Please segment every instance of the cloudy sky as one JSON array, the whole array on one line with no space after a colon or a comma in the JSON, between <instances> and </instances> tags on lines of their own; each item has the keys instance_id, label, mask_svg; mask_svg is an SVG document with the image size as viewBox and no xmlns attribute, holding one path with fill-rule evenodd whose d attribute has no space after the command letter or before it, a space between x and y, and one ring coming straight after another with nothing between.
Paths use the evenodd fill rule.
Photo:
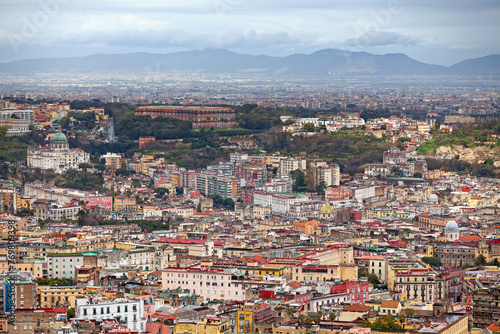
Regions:
<instances>
[{"instance_id":1,"label":"cloudy sky","mask_svg":"<svg viewBox=\"0 0 500 334\"><path fill-rule=\"evenodd\" d=\"M462 60L500 52L500 1L495 0L246 0L19 0L0 0L0 62L28 58L81 56L99 53L153 52L158 53L209 48L223 48L243 53L275 55L286 55L294 53L308 53L327 48L335 48L353 51L365 51L377 54L400 52L421 61L437 64L450 65Z\"/></svg>"}]
</instances>

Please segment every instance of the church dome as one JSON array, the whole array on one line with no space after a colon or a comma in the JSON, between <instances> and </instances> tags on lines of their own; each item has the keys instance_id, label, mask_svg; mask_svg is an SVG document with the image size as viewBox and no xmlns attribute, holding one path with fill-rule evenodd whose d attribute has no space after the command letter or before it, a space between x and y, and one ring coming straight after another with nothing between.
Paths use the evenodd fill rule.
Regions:
<instances>
[{"instance_id":1,"label":"church dome","mask_svg":"<svg viewBox=\"0 0 500 334\"><path fill-rule=\"evenodd\" d=\"M66 136L61 132L57 132L59 133L54 134L51 140L53 143L54 141L63 142L68 141Z\"/></svg>"},{"instance_id":2,"label":"church dome","mask_svg":"<svg viewBox=\"0 0 500 334\"><path fill-rule=\"evenodd\" d=\"M460 232L457 224L454 220L452 220L447 223L445 228L445 232L450 233Z\"/></svg>"},{"instance_id":3,"label":"church dome","mask_svg":"<svg viewBox=\"0 0 500 334\"><path fill-rule=\"evenodd\" d=\"M439 201L439 199L437 195L435 194L431 194L428 198L428 202L431 203L438 203Z\"/></svg>"},{"instance_id":4,"label":"church dome","mask_svg":"<svg viewBox=\"0 0 500 334\"><path fill-rule=\"evenodd\" d=\"M321 214L332 214L334 211L332 207L330 205L326 204L321 208L321 211L320 209Z\"/></svg>"}]
</instances>

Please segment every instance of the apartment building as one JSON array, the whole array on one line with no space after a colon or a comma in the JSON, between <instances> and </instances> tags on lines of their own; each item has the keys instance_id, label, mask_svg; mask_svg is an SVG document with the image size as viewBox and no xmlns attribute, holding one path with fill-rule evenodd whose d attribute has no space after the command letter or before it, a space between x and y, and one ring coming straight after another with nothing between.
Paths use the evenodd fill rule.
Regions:
<instances>
[{"instance_id":1,"label":"apartment building","mask_svg":"<svg viewBox=\"0 0 500 334\"><path fill-rule=\"evenodd\" d=\"M76 298L75 305L75 317L82 320L111 319L122 321L132 330L141 332L145 331L146 319L143 317L144 313L144 301L141 299L136 300L130 299L119 299L109 300L103 297L89 297L85 298Z\"/></svg>"}]
</instances>

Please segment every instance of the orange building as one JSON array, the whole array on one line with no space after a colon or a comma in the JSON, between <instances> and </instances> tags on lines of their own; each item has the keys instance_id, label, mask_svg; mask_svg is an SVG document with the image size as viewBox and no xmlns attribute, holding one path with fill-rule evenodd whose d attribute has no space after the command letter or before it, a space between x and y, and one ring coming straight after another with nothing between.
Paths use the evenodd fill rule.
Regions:
<instances>
[{"instance_id":1,"label":"orange building","mask_svg":"<svg viewBox=\"0 0 500 334\"><path fill-rule=\"evenodd\" d=\"M236 124L235 117L235 113L233 109L225 107L209 107L187 106L143 106L135 109L135 116L151 116L152 118L161 117L169 117L191 122L193 129L208 128L221 128L232 127Z\"/></svg>"},{"instance_id":2,"label":"orange building","mask_svg":"<svg viewBox=\"0 0 500 334\"><path fill-rule=\"evenodd\" d=\"M311 235L311 234L318 235L321 233L321 229L319 227L319 222L314 220L312 221L294 221L293 224L293 230L298 231L299 233Z\"/></svg>"}]
</instances>

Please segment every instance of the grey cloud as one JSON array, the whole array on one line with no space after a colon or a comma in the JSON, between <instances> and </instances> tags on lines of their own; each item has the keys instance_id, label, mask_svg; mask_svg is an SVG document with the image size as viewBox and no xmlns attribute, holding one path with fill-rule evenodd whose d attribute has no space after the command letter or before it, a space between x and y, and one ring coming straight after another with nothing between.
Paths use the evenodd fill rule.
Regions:
<instances>
[{"instance_id":1,"label":"grey cloud","mask_svg":"<svg viewBox=\"0 0 500 334\"><path fill-rule=\"evenodd\" d=\"M208 32L195 32L183 30L148 30L144 31L136 30L122 30L110 32L94 31L77 34L73 34L57 40L58 44L76 45L89 44L99 44L113 46L121 46L157 48L174 47L184 47L201 49L209 47L218 48L230 48L234 47L243 48L262 48L276 46L292 45L301 42L297 39L292 37L285 31L271 32L258 32L254 30L244 31Z\"/></svg>"},{"instance_id":2,"label":"grey cloud","mask_svg":"<svg viewBox=\"0 0 500 334\"><path fill-rule=\"evenodd\" d=\"M382 31L374 30L370 30L357 37L348 39L344 43L345 45L350 46L362 47L371 46L381 46L400 45L405 46L412 45L412 46L422 41L421 40L413 36L401 34L394 32Z\"/></svg>"}]
</instances>

